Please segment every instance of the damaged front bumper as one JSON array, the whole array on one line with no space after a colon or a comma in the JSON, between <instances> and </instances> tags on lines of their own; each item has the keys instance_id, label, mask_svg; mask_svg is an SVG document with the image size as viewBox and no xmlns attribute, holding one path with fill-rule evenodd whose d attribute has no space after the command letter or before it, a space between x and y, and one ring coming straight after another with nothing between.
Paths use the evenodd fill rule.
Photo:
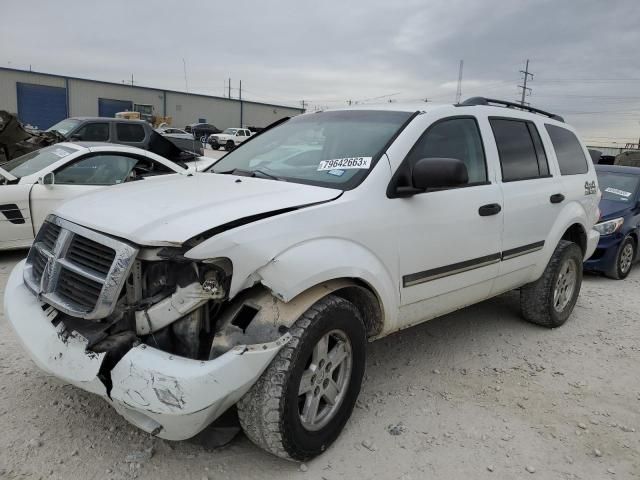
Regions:
<instances>
[{"instance_id":1,"label":"damaged front bumper","mask_svg":"<svg viewBox=\"0 0 640 480\"><path fill-rule=\"evenodd\" d=\"M57 312L38 301L23 283L23 260L13 269L5 289L4 313L25 349L41 369L73 385L103 397L128 421L147 432L169 440L182 440L194 436L240 399L250 388L290 337L288 333L273 342L247 346L237 346L213 360L203 361L176 356L143 344L130 349L110 372L112 386L109 391L98 375L106 354L87 351L87 341L76 332L67 332L61 321L57 326L53 324Z\"/></svg>"}]
</instances>

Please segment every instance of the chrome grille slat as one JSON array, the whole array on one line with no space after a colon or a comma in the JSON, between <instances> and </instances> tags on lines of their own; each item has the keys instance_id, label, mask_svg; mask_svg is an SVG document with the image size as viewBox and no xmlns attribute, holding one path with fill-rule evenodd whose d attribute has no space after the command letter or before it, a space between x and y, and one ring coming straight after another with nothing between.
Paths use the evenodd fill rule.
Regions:
<instances>
[{"instance_id":1,"label":"chrome grille slat","mask_svg":"<svg viewBox=\"0 0 640 480\"><path fill-rule=\"evenodd\" d=\"M25 283L40 299L58 310L73 316L88 319L101 319L111 314L138 252L137 248L129 244L57 217L50 214L38 233L26 261L24 277Z\"/></svg>"},{"instance_id":2,"label":"chrome grille slat","mask_svg":"<svg viewBox=\"0 0 640 480\"><path fill-rule=\"evenodd\" d=\"M67 258L62 258L58 260L62 266L64 270L68 270L78 275L80 275L89 279L95 283L99 283L101 286L106 280L106 276L94 270L81 266L76 263L74 263Z\"/></svg>"}]
</instances>

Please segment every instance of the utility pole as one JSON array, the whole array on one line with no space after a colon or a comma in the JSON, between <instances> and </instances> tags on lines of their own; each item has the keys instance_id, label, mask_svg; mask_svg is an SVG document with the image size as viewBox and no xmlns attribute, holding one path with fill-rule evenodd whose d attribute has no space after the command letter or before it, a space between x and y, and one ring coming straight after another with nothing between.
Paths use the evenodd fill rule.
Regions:
<instances>
[{"instance_id":1,"label":"utility pole","mask_svg":"<svg viewBox=\"0 0 640 480\"><path fill-rule=\"evenodd\" d=\"M462 91L462 87L463 65L463 60L460 60L459 67L459 71L457 87L456 96L456 104L459 104L461 100Z\"/></svg>"},{"instance_id":2,"label":"utility pole","mask_svg":"<svg viewBox=\"0 0 640 480\"><path fill-rule=\"evenodd\" d=\"M243 128L243 111L242 92L242 83L240 79L239 84L239 92L240 112L240 128Z\"/></svg>"},{"instance_id":3,"label":"utility pole","mask_svg":"<svg viewBox=\"0 0 640 480\"><path fill-rule=\"evenodd\" d=\"M306 109L307 103L305 99L301 100L301 102L303 113Z\"/></svg>"},{"instance_id":4,"label":"utility pole","mask_svg":"<svg viewBox=\"0 0 640 480\"><path fill-rule=\"evenodd\" d=\"M188 86L188 82L186 66L186 62L184 58L183 59L183 67L185 83L185 90L188 94L189 89Z\"/></svg>"},{"instance_id":5,"label":"utility pole","mask_svg":"<svg viewBox=\"0 0 640 480\"><path fill-rule=\"evenodd\" d=\"M231 78L229 78L228 89L228 97L230 100L231 96Z\"/></svg>"},{"instance_id":6,"label":"utility pole","mask_svg":"<svg viewBox=\"0 0 640 480\"><path fill-rule=\"evenodd\" d=\"M132 72L131 79L131 86L134 86L134 75Z\"/></svg>"},{"instance_id":7,"label":"utility pole","mask_svg":"<svg viewBox=\"0 0 640 480\"><path fill-rule=\"evenodd\" d=\"M530 74L528 69L529 65L529 59L526 59L526 65L525 70L520 70L520 73L524 75L523 85L517 85L522 91L520 104L523 106L529 102L525 102L525 96L530 95L532 90L526 86L530 76L532 80L534 75L531 72Z\"/></svg>"}]
</instances>

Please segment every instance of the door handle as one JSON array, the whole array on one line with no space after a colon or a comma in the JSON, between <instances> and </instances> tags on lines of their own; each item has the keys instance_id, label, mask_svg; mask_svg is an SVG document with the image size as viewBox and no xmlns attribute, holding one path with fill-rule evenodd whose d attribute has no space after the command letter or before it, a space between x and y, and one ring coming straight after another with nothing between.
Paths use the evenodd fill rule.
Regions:
<instances>
[{"instance_id":1,"label":"door handle","mask_svg":"<svg viewBox=\"0 0 640 480\"><path fill-rule=\"evenodd\" d=\"M484 205L480 207L479 208L478 212L480 216L489 216L498 214L501 210L501 206L496 203L492 203L494 204L490 204Z\"/></svg>"},{"instance_id":2,"label":"door handle","mask_svg":"<svg viewBox=\"0 0 640 480\"><path fill-rule=\"evenodd\" d=\"M550 202L554 204L561 203L563 200L564 202L565 197L563 194L559 193L558 193L550 196Z\"/></svg>"}]
</instances>

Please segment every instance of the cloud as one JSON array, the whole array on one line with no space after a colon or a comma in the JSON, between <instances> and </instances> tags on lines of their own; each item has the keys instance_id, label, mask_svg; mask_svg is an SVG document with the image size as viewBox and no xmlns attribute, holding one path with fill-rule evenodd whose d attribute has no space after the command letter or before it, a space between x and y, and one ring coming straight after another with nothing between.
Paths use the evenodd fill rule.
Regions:
<instances>
[{"instance_id":1,"label":"cloud","mask_svg":"<svg viewBox=\"0 0 640 480\"><path fill-rule=\"evenodd\" d=\"M120 82L133 76L140 84L175 89L185 89L182 58L186 61L190 91L222 95L225 79L232 78L233 94L237 95L238 80L243 79L243 98L297 105L303 99L315 106L344 106L347 100L363 100L380 97L403 101L428 98L437 101L453 101L457 85L458 61L464 58L463 97L481 95L517 100L520 71L529 57L533 74L531 104L565 115L587 139L636 138L640 133L640 92L640 66L636 60L640 36L640 11L635 0L604 2L593 0L486 0L481 2L460 0L400 1L377 0L304 2L295 0L216 2L194 0L186 4L165 0L144 1L116 0L101 2L31 0L6 5L0 18L0 65L15 67Z\"/></svg>"}]
</instances>

